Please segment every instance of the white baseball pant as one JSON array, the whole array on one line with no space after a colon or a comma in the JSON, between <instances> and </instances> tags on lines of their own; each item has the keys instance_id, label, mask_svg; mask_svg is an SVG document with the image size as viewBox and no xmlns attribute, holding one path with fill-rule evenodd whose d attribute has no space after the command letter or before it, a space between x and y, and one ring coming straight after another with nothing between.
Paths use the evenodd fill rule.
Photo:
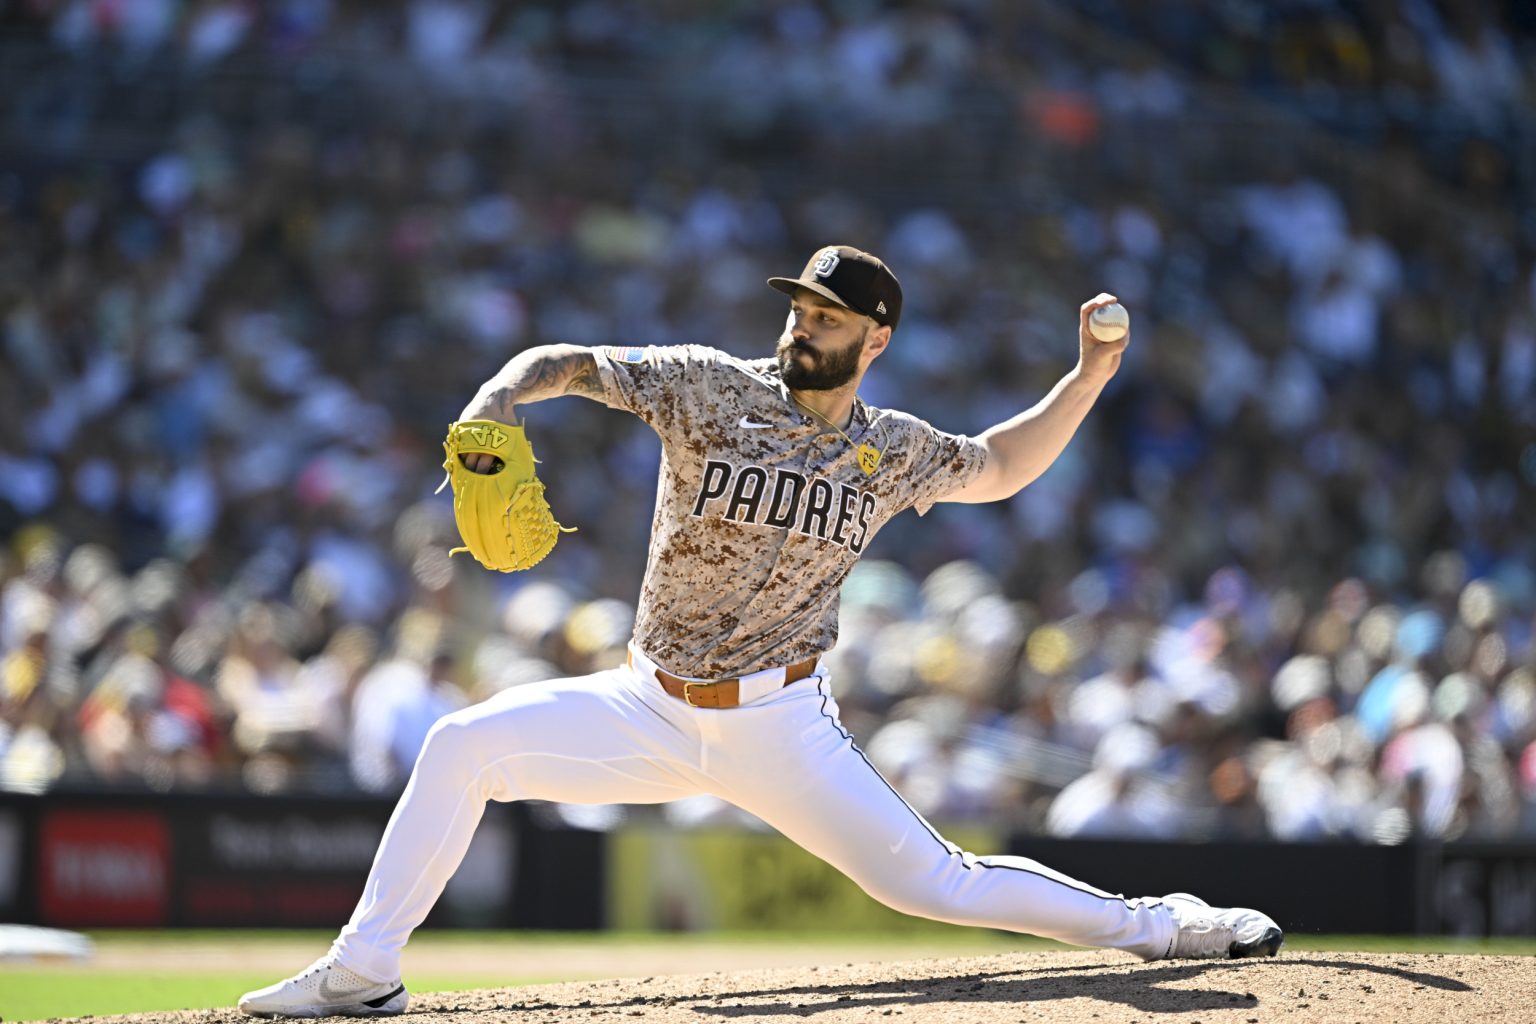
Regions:
<instances>
[{"instance_id":1,"label":"white baseball pant","mask_svg":"<svg viewBox=\"0 0 1536 1024\"><path fill-rule=\"evenodd\" d=\"M441 719L433 728L383 835L360 902L332 948L342 964L381 983L399 978L401 949L431 909L464 855L488 800L540 799L569 803L656 803L709 793L745 809L854 880L872 897L901 912L948 922L1033 934L1084 946L1118 948L1152 959L1168 954L1176 929L1169 911L1154 900L1128 899L1093 888L1031 860L1013 856L975 856L945 841L875 770L842 727L823 664L814 675L734 709L699 709L665 693L652 675L655 665L636 650L632 665L590 675L516 687Z\"/></svg>"}]
</instances>

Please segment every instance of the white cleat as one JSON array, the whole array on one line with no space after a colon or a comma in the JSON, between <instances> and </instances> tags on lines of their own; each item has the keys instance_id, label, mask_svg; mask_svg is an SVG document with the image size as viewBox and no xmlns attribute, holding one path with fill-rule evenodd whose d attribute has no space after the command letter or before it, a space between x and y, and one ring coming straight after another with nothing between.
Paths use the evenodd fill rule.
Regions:
<instances>
[{"instance_id":1,"label":"white cleat","mask_svg":"<svg viewBox=\"0 0 1536 1024\"><path fill-rule=\"evenodd\" d=\"M363 977L350 969L335 963L327 956L315 962L303 972L265 988L246 993L238 1002L239 1010L251 1016L267 1018L313 1018L331 1016L357 1016L396 1015L404 1012L409 1002L408 992L400 981L379 983Z\"/></svg>"},{"instance_id":2,"label":"white cleat","mask_svg":"<svg viewBox=\"0 0 1536 1024\"><path fill-rule=\"evenodd\" d=\"M1237 958L1275 956L1283 942L1285 934L1272 919L1257 911L1244 908L1214 908L1201 899L1186 893L1173 893L1162 898L1162 902L1171 912L1178 929L1166 958Z\"/></svg>"}]
</instances>

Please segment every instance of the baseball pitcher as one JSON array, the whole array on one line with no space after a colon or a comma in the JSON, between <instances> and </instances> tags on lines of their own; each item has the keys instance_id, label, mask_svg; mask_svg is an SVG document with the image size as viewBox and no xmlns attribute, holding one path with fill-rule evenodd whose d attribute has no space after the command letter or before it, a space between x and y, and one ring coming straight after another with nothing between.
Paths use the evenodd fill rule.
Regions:
<instances>
[{"instance_id":1,"label":"baseball pitcher","mask_svg":"<svg viewBox=\"0 0 1536 1024\"><path fill-rule=\"evenodd\" d=\"M863 375L891 343L903 309L900 284L881 259L840 244L817 251L798 277L769 279L790 303L773 359L742 360L706 347L537 347L521 353L483 385L449 433L446 462L464 547L490 569L513 570L536 564L559 539L519 418L519 406L575 394L639 416L661 437L663 452L648 561L627 665L587 676L519 686L438 721L384 834L360 902L328 953L299 975L241 997L239 1008L257 1017L400 1014L409 1002L399 969L402 949L459 864L488 800L538 799L574 803L656 803L707 793L737 804L852 878L873 898L908 914L1128 951L1145 959L1274 955L1284 938L1276 923L1256 910L1214 908L1188 894L1132 899L1098 889L1024 857L974 855L947 841L876 772L842 724L823 657L837 640L839 585L884 524L907 507L925 515L935 503L1006 500L1040 475L1062 452L1120 362L1129 337L1101 343L1088 331L1090 314L1116 299L1103 294L1080 307L1079 362L1040 403L974 438L946 433L907 413L871 407L856 395Z\"/></svg>"}]
</instances>

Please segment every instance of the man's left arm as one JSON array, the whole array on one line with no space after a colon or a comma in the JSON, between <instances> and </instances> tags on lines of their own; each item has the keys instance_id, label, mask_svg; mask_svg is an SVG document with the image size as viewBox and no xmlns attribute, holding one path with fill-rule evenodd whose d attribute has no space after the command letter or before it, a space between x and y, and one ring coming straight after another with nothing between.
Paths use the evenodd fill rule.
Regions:
<instances>
[{"instance_id":1,"label":"man's left arm","mask_svg":"<svg viewBox=\"0 0 1536 1024\"><path fill-rule=\"evenodd\" d=\"M1115 342L1100 342L1088 330L1089 315L1096 309L1117 302L1114 296L1103 292L1080 307L1079 337L1080 357L1077 366L1062 379L1045 398L1023 413L991 428L976 439L988 453L983 471L968 485L940 497L940 501L974 503L995 501L1012 497L1048 469L1066 447L1103 389L1118 369L1130 334Z\"/></svg>"}]
</instances>

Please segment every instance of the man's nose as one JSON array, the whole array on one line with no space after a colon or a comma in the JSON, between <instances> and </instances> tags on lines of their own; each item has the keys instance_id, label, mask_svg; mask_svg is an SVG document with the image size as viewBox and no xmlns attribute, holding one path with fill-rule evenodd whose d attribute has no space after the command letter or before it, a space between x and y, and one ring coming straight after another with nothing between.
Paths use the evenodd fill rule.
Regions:
<instances>
[{"instance_id":1,"label":"man's nose","mask_svg":"<svg viewBox=\"0 0 1536 1024\"><path fill-rule=\"evenodd\" d=\"M798 341L807 341L810 337L810 331L806 328L804 319L797 318L792 325L790 333L793 338Z\"/></svg>"}]
</instances>

